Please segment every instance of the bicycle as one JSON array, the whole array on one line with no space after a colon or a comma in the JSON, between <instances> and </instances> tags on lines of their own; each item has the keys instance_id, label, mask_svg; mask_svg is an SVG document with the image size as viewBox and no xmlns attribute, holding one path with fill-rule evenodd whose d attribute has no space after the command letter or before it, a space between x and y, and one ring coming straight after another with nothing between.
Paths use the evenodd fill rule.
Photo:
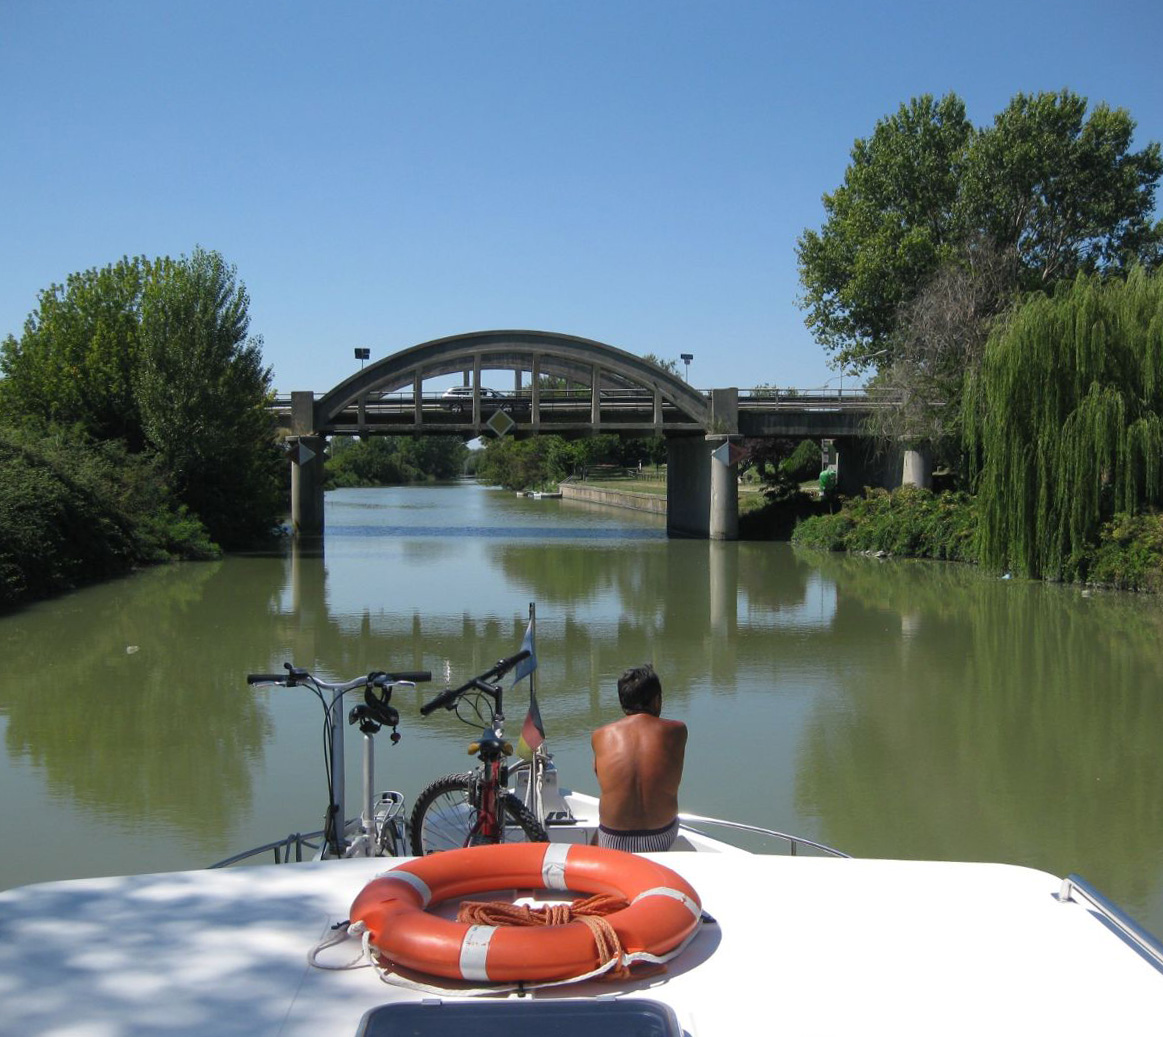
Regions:
<instances>
[{"instance_id":1,"label":"bicycle","mask_svg":"<svg viewBox=\"0 0 1163 1037\"><path fill-rule=\"evenodd\" d=\"M531 653L523 649L456 689L447 689L420 709L424 717L441 708L455 711L461 722L482 728L480 738L469 746L469 753L479 758L480 766L471 772L446 775L429 784L417 797L410 820L412 854L420 856L449 849L504 841L518 833L528 842L548 842L547 831L531 810L508 790L508 758L513 754L512 744L504 740L503 690L500 680ZM473 716L463 716L459 708L463 702L471 705Z\"/></svg>"},{"instance_id":2,"label":"bicycle","mask_svg":"<svg viewBox=\"0 0 1163 1037\"><path fill-rule=\"evenodd\" d=\"M329 802L323 832L322 856L347 857L396 856L406 854L408 841L404 817L404 797L393 791L374 793L374 753L373 736L386 726L392 728L390 739L393 745L400 740L398 711L390 703L393 688L398 685L411 687L432 680L430 671L373 672L344 682L334 683L321 680L305 669L285 663L286 674L248 674L246 683L253 685L303 686L313 691L325 708L324 749L327 768ZM350 820L344 819L345 786L342 702L344 694L363 687L364 701L351 709L347 717L348 725L357 725L364 736L362 806L360 817Z\"/></svg>"}]
</instances>

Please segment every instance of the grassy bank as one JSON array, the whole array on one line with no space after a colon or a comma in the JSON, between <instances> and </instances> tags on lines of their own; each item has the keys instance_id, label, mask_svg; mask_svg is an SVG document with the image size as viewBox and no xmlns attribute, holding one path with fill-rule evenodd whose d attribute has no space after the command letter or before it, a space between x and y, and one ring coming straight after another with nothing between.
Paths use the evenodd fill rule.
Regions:
<instances>
[{"instance_id":1,"label":"grassy bank","mask_svg":"<svg viewBox=\"0 0 1163 1037\"><path fill-rule=\"evenodd\" d=\"M895 491L871 490L864 497L845 499L827 513L808 516L797 522L790 538L795 545L821 550L858 552L927 559L978 563L980 558L978 543L979 520L977 499L958 492L935 493L914 488L903 488ZM1097 540L1075 556L1066 574L1066 582L1123 590L1157 593L1163 590L1163 514L1151 513L1133 516L1118 515L1103 525Z\"/></svg>"}]
</instances>

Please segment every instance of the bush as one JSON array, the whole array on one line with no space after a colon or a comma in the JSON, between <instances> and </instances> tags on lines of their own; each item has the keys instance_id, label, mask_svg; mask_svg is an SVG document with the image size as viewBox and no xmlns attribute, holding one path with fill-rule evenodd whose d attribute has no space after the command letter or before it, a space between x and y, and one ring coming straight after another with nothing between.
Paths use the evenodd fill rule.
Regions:
<instances>
[{"instance_id":1,"label":"bush","mask_svg":"<svg viewBox=\"0 0 1163 1037\"><path fill-rule=\"evenodd\" d=\"M121 443L97 444L82 435L53 428L39 432L0 428L0 607L47 596L93 581L124 574L139 565L179 558L204 558L218 554L200 522L174 503L156 468L144 456L128 454Z\"/></svg>"},{"instance_id":2,"label":"bush","mask_svg":"<svg viewBox=\"0 0 1163 1037\"><path fill-rule=\"evenodd\" d=\"M1157 513L1132 516L1124 513L1117 515L1102 527L1099 544L1087 554L1083 567L1088 583L1124 590L1159 592L1163 587L1163 516Z\"/></svg>"},{"instance_id":3,"label":"bush","mask_svg":"<svg viewBox=\"0 0 1163 1037\"><path fill-rule=\"evenodd\" d=\"M869 490L864 497L846 499L836 514L805 519L793 532L792 541L798 545L830 550L882 552L892 555L954 561L976 561L975 537L977 522L975 501L966 494L950 492L938 494L913 487L904 487L895 491Z\"/></svg>"}]
</instances>

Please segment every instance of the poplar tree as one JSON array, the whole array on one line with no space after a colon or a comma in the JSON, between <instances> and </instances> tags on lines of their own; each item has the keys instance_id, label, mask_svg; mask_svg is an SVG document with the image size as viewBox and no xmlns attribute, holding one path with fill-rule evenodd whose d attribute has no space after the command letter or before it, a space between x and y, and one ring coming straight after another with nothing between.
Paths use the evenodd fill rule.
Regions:
<instances>
[{"instance_id":1,"label":"poplar tree","mask_svg":"<svg viewBox=\"0 0 1163 1037\"><path fill-rule=\"evenodd\" d=\"M1163 489L1163 276L1137 267L1124 282L1082 273L1051 296L1034 295L988 340L980 369L970 374L964 405L965 434L980 508L980 558L985 566L1037 578L1065 579L1083 575L1086 547L1095 541L1102 523L1117 513L1134 513L1161 501Z\"/></svg>"}]
</instances>

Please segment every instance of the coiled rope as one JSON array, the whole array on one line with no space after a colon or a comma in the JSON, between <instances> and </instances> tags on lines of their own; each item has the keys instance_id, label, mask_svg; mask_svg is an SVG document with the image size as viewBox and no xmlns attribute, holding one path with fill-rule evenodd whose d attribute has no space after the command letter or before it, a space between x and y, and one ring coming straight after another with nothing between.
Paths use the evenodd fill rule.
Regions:
<instances>
[{"instance_id":1,"label":"coiled rope","mask_svg":"<svg viewBox=\"0 0 1163 1037\"><path fill-rule=\"evenodd\" d=\"M500 925L534 927L541 926L564 925L576 920L585 923L592 932L599 956L601 977L610 980L627 979L631 974L629 966L623 962L624 950L617 932L605 916L626 909L629 905L625 899L605 894L598 894L572 902L534 907L498 901L483 902L465 901L458 910L457 921L465 924L496 926Z\"/></svg>"}]
</instances>

